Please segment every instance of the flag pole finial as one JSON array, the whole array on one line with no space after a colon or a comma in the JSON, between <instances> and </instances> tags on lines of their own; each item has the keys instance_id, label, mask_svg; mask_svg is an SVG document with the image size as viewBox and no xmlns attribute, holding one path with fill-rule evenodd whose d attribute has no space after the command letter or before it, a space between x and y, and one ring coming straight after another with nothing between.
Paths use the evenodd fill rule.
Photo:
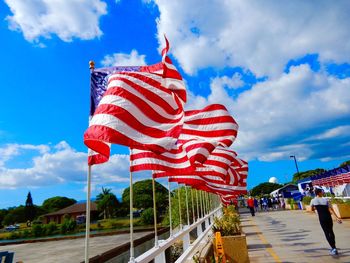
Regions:
<instances>
[{"instance_id":1,"label":"flag pole finial","mask_svg":"<svg viewBox=\"0 0 350 263\"><path fill-rule=\"evenodd\" d=\"M91 60L90 62L89 60L89 68L90 70L94 70L95 66L95 62Z\"/></svg>"}]
</instances>

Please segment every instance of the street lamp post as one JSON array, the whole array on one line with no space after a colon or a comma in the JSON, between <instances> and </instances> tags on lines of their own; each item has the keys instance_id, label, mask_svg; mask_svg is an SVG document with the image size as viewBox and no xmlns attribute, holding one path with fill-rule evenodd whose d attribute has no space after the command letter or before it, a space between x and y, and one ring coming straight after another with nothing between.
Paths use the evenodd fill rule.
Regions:
<instances>
[{"instance_id":1,"label":"street lamp post","mask_svg":"<svg viewBox=\"0 0 350 263\"><path fill-rule=\"evenodd\" d=\"M297 172L298 177L299 179L299 171L297 161L295 155L291 155L290 158L294 158L294 160Z\"/></svg>"}]
</instances>

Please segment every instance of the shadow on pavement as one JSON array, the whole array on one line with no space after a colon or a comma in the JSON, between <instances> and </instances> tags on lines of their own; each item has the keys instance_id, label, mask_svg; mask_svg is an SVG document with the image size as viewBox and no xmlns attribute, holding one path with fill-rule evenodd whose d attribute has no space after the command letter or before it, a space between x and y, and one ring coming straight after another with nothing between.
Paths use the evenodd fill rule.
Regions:
<instances>
[{"instance_id":1,"label":"shadow on pavement","mask_svg":"<svg viewBox=\"0 0 350 263\"><path fill-rule=\"evenodd\" d=\"M261 249L271 248L272 247L271 244L248 244L247 246L248 250Z\"/></svg>"}]
</instances>

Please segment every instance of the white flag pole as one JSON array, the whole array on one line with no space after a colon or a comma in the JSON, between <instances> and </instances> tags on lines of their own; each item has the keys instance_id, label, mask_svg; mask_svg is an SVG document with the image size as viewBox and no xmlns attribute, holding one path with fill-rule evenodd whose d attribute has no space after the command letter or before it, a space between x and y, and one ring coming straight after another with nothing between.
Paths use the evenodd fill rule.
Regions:
<instances>
[{"instance_id":1,"label":"white flag pole","mask_svg":"<svg viewBox=\"0 0 350 263\"><path fill-rule=\"evenodd\" d=\"M91 165L89 165L88 168L87 188L87 192L86 209L86 215L85 219L86 225L85 244L85 263L88 263L89 261L89 246L90 228L90 209L91 189Z\"/></svg>"},{"instance_id":2,"label":"white flag pole","mask_svg":"<svg viewBox=\"0 0 350 263\"><path fill-rule=\"evenodd\" d=\"M87 187L87 191L86 210L85 222L86 226L85 241L85 246L84 255L85 263L88 263L89 261L89 248L90 228L90 215L91 207L90 209L91 189L91 165L88 165ZM89 61L89 64L90 74L94 71L95 65L94 61Z\"/></svg>"},{"instance_id":3,"label":"white flag pole","mask_svg":"<svg viewBox=\"0 0 350 263\"><path fill-rule=\"evenodd\" d=\"M186 185L184 186L185 188L186 204L186 208L187 222L187 226L191 225L190 224L189 218L189 214L188 199L188 190Z\"/></svg>"},{"instance_id":4,"label":"white flag pole","mask_svg":"<svg viewBox=\"0 0 350 263\"><path fill-rule=\"evenodd\" d=\"M194 204L193 189L191 186L191 196L192 210L193 224L195 221L195 217Z\"/></svg>"},{"instance_id":5,"label":"white flag pole","mask_svg":"<svg viewBox=\"0 0 350 263\"><path fill-rule=\"evenodd\" d=\"M168 190L169 206L169 222L170 232L170 236L171 238L173 234L172 231L172 214L171 199L171 191L170 182L168 178Z\"/></svg>"},{"instance_id":6,"label":"white flag pole","mask_svg":"<svg viewBox=\"0 0 350 263\"><path fill-rule=\"evenodd\" d=\"M198 190L196 188L195 193L196 191L196 196L197 210L197 219L198 221L200 217L199 204Z\"/></svg>"},{"instance_id":7,"label":"white flag pole","mask_svg":"<svg viewBox=\"0 0 350 263\"><path fill-rule=\"evenodd\" d=\"M204 217L203 209L202 200L202 191L200 191L199 194L200 199L201 217Z\"/></svg>"},{"instance_id":8,"label":"white flag pole","mask_svg":"<svg viewBox=\"0 0 350 263\"><path fill-rule=\"evenodd\" d=\"M158 247L158 243L157 226L157 217L156 202L155 185L155 180L152 175L152 184L153 200L154 223L155 239L155 247Z\"/></svg>"},{"instance_id":9,"label":"white flag pole","mask_svg":"<svg viewBox=\"0 0 350 263\"><path fill-rule=\"evenodd\" d=\"M179 223L180 230L182 230L182 222L181 207L181 203L180 198L181 200L180 189L180 184L178 184L178 199L179 213L179 217L180 223L179 221L180 225Z\"/></svg>"},{"instance_id":10,"label":"white flag pole","mask_svg":"<svg viewBox=\"0 0 350 263\"><path fill-rule=\"evenodd\" d=\"M130 256L129 263L134 263L135 261L134 254L134 250L133 233L133 182L132 173L130 170Z\"/></svg>"}]
</instances>

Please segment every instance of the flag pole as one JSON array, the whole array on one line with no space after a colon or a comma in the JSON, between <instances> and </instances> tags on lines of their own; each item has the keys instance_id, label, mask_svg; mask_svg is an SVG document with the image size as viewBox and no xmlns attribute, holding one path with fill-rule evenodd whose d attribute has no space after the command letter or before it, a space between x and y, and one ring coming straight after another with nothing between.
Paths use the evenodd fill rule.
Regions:
<instances>
[{"instance_id":1,"label":"flag pole","mask_svg":"<svg viewBox=\"0 0 350 263\"><path fill-rule=\"evenodd\" d=\"M187 222L187 226L191 225L190 224L189 218L189 214L188 199L188 190L186 185L184 186L185 188L186 204L186 208Z\"/></svg>"},{"instance_id":2,"label":"flag pole","mask_svg":"<svg viewBox=\"0 0 350 263\"><path fill-rule=\"evenodd\" d=\"M202 200L202 191L200 191L199 194L200 199L201 217L204 217L203 209Z\"/></svg>"},{"instance_id":3,"label":"flag pole","mask_svg":"<svg viewBox=\"0 0 350 263\"><path fill-rule=\"evenodd\" d=\"M198 191L196 188L195 193L196 191L196 196L197 210L197 219L198 221L200 217L199 210L199 202Z\"/></svg>"},{"instance_id":4,"label":"flag pole","mask_svg":"<svg viewBox=\"0 0 350 263\"><path fill-rule=\"evenodd\" d=\"M179 221L180 225L179 223L180 230L182 230L182 222L181 207L181 203L180 198L181 200L180 191L180 184L178 184L178 199L179 213L179 217L180 223Z\"/></svg>"},{"instance_id":5,"label":"flag pole","mask_svg":"<svg viewBox=\"0 0 350 263\"><path fill-rule=\"evenodd\" d=\"M171 191L170 182L168 178L168 190L169 206L169 222L170 232L170 236L171 238L173 234L172 231L172 215L171 200Z\"/></svg>"},{"instance_id":6,"label":"flag pole","mask_svg":"<svg viewBox=\"0 0 350 263\"><path fill-rule=\"evenodd\" d=\"M87 188L87 192L86 211L86 215L85 219L86 225L85 244L85 263L88 263L89 261L89 246L90 228L90 208L91 190L91 165L89 165L88 168Z\"/></svg>"},{"instance_id":7,"label":"flag pole","mask_svg":"<svg viewBox=\"0 0 350 263\"><path fill-rule=\"evenodd\" d=\"M158 247L158 243L157 226L157 217L156 202L155 185L155 180L152 175L152 183L153 199L153 205L154 223L155 239L155 247Z\"/></svg>"},{"instance_id":8,"label":"flag pole","mask_svg":"<svg viewBox=\"0 0 350 263\"><path fill-rule=\"evenodd\" d=\"M192 210L193 224L195 221L195 217L194 204L193 189L191 186L191 196Z\"/></svg>"},{"instance_id":9,"label":"flag pole","mask_svg":"<svg viewBox=\"0 0 350 263\"><path fill-rule=\"evenodd\" d=\"M132 173L130 170L130 256L129 263L134 263L135 261L134 254L134 250L133 233L133 184Z\"/></svg>"},{"instance_id":10,"label":"flag pole","mask_svg":"<svg viewBox=\"0 0 350 263\"><path fill-rule=\"evenodd\" d=\"M85 225L86 223L85 243L84 258L85 256L85 263L88 263L89 261L89 247L90 227L90 213L91 209L90 205L91 193L91 165L88 165L87 187L87 193L86 208ZM94 61L89 61L89 64L90 74L94 71L95 65Z\"/></svg>"}]
</instances>

